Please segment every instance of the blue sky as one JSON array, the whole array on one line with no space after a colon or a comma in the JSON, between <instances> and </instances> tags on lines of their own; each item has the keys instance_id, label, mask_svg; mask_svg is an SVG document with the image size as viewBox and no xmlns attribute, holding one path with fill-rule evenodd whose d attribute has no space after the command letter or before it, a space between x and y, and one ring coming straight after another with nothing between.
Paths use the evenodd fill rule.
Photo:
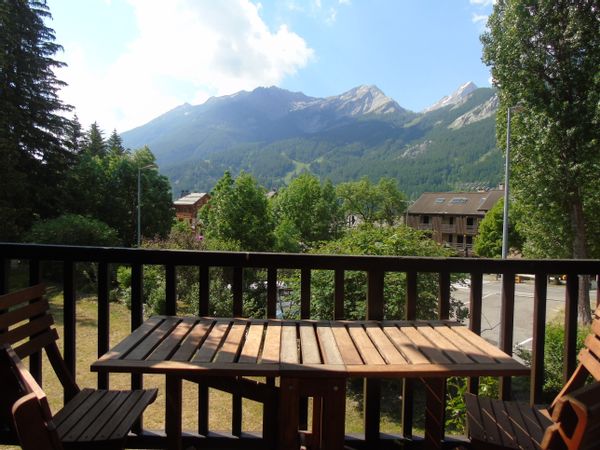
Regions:
<instances>
[{"instance_id":1,"label":"blue sky","mask_svg":"<svg viewBox=\"0 0 600 450\"><path fill-rule=\"evenodd\" d=\"M210 97L272 85L318 97L336 95L362 84L376 85L405 108L420 111L470 80L481 86L489 86L489 69L481 63L481 45L479 39L494 0L264 0L260 2L244 0L47 0L53 19L49 24L56 31L56 41L65 48L57 57L69 66L59 70L58 76L70 85L61 92L63 100L74 106L84 127L96 120L104 130L128 131L183 103L200 104Z\"/></svg>"}]
</instances>

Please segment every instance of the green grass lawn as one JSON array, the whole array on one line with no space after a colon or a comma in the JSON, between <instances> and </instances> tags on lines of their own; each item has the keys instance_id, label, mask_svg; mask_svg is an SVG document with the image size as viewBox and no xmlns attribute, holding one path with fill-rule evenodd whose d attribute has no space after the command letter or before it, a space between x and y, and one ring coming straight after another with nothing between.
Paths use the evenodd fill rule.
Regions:
<instances>
[{"instance_id":1,"label":"green grass lawn","mask_svg":"<svg viewBox=\"0 0 600 450\"><path fill-rule=\"evenodd\" d=\"M77 331L76 335L77 369L77 382L80 387L95 387L97 383L97 374L90 371L90 366L97 358L97 303L95 298L85 297L77 300L76 309ZM226 431L231 429L231 395L211 389L209 408L209 429L217 431ZM146 376L144 378L144 387L159 387L159 395L155 403L148 408L144 417L144 428L164 431L164 410L165 406L164 387L164 377L159 375ZM130 333L130 312L122 303L110 303L110 345L113 346ZM197 387L194 383L184 382L183 403L183 429L192 431L197 429ZM48 397L52 411L56 412L62 405L62 389L48 361L44 359L43 380L43 387ZM244 399L242 431L260 431L262 427L262 404ZM346 413L346 433L359 433L363 431L362 414L358 407L358 402L349 396L347 400ZM62 336L63 321L62 292L50 287L48 293L59 336ZM114 374L109 377L111 389L130 389L130 376L126 374ZM384 415L381 421L381 428L383 432L399 433L400 425ZM0 449L9 449L14 447L0 446ZM59 348L64 344L59 340Z\"/></svg>"}]
</instances>

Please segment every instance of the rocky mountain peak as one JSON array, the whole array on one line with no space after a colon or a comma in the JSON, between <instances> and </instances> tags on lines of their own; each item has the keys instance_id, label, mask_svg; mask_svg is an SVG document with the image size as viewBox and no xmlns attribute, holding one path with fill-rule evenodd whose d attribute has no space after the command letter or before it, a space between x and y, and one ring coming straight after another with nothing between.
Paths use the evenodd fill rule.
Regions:
<instances>
[{"instance_id":1,"label":"rocky mountain peak","mask_svg":"<svg viewBox=\"0 0 600 450\"><path fill-rule=\"evenodd\" d=\"M461 103L474 91L478 88L473 82L470 81L460 86L456 91L455 90L451 95L445 96L437 102L424 110L423 113L430 112L447 106L456 105Z\"/></svg>"},{"instance_id":2,"label":"rocky mountain peak","mask_svg":"<svg viewBox=\"0 0 600 450\"><path fill-rule=\"evenodd\" d=\"M385 114L402 111L402 108L392 99L384 94L377 86L371 85L361 85L337 96L329 97L323 100L323 107L334 107L337 112L344 115L353 116L372 114Z\"/></svg>"}]
</instances>

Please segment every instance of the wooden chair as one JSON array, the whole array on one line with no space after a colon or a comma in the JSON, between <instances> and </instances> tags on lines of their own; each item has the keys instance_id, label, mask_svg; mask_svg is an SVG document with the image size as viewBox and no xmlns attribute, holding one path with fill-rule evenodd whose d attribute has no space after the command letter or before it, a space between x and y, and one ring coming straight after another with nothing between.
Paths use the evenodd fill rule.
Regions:
<instances>
[{"instance_id":1,"label":"wooden chair","mask_svg":"<svg viewBox=\"0 0 600 450\"><path fill-rule=\"evenodd\" d=\"M81 448L85 445L91 448L123 448L127 436L133 425L148 405L156 399L157 389L122 391L117 391L86 389L80 390L66 366L56 343L58 337L48 303L44 297L45 285L37 285L32 287L0 296L0 401L0 419L11 418L16 432L24 449L58 449ZM45 394L32 376L25 368L21 359L44 350L65 391L68 400L63 408L56 415L52 416Z\"/></svg>"},{"instance_id":2,"label":"wooden chair","mask_svg":"<svg viewBox=\"0 0 600 450\"><path fill-rule=\"evenodd\" d=\"M579 354L579 364L569 380L549 407L545 409L518 402L497 400L466 394L467 421L473 449L481 449L600 449L600 306L595 312L590 334L586 338L584 347ZM595 380L590 384L585 384L590 376Z\"/></svg>"}]
</instances>

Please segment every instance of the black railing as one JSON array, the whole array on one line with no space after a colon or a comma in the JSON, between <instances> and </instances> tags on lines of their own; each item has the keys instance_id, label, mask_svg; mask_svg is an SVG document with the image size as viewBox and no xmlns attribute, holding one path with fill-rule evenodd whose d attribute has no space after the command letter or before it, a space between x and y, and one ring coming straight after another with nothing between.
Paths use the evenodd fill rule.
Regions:
<instances>
[{"instance_id":1,"label":"black railing","mask_svg":"<svg viewBox=\"0 0 600 450\"><path fill-rule=\"evenodd\" d=\"M177 314L177 267L189 266L198 267L199 297L197 315L209 315L209 291L210 267L232 267L232 316L241 316L243 309L243 276L245 268L258 268L267 270L266 317L276 318L278 269L296 269L300 271L300 318L310 318L311 276L313 270L333 270L335 283L332 318L341 319L346 317L344 310L344 283L346 271L362 271L367 273L367 296L366 319L384 319L384 279L386 273L401 272L406 274L406 291L405 318L411 320L417 319L418 279L423 274L438 274L438 318L445 319L450 316L451 282L452 274L464 274L470 281L469 309L470 313L469 326L476 334L481 332L484 274L502 274L502 291L499 348L512 355L515 306L515 274L535 274L534 293L534 312L532 320L532 372L530 390L531 403L540 403L544 378L544 346L548 276L552 274L566 274L565 305L565 346L564 377L569 377L576 364L577 310L578 275L596 276L600 271L600 260L497 260L487 259L359 256L193 251L56 246L0 243L0 259L3 263L0 273L0 293L7 292L11 286L11 261L26 259L29 263L29 284L41 281L41 263L46 261L63 262L64 328L64 358L73 373L90 369L76 366L75 265L81 262L97 263L98 330L97 335L98 356L108 351L110 330L109 315L110 265L131 265L131 330L143 323L144 265L160 265L165 267L166 314ZM210 448L212 439L219 448L224 445L248 448L257 446L257 440L242 433L241 415L242 401L237 401L232 405L232 438L211 436L208 424L208 403L207 390L200 389L198 404L199 430L193 435ZM385 447L392 440L380 432L380 380L366 380L364 392L364 435L352 438L352 445L365 448ZM419 439L413 439L413 381L406 380L403 393L401 437L418 446ZM163 442L160 436L145 433L133 444L160 447ZM511 379L501 379L500 391L503 399L511 396ZM32 358L30 366L34 376L41 377L41 358ZM107 375L98 375L98 388L106 388L110 382ZM478 379L470 379L469 387L470 392L478 392ZM143 384L141 375L134 375L131 380L134 388Z\"/></svg>"}]
</instances>

